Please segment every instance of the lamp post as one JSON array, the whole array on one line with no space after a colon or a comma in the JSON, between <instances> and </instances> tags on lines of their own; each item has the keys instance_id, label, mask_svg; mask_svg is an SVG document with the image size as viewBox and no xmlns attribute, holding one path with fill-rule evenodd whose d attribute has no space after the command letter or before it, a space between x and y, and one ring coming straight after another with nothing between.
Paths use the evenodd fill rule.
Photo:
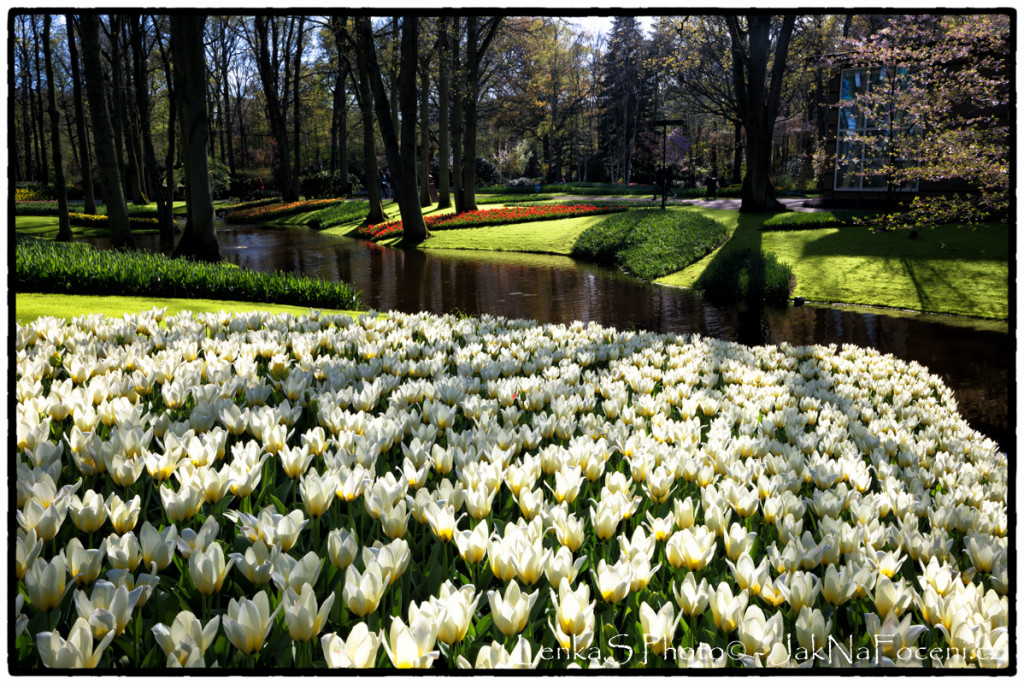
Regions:
<instances>
[{"instance_id":1,"label":"lamp post","mask_svg":"<svg viewBox=\"0 0 1024 684\"><path fill-rule=\"evenodd\" d=\"M661 126L663 129L663 159L662 168L665 172L667 178L667 125L680 125L684 126L684 130L688 129L688 123L687 119L664 119L650 122L655 126ZM663 210L666 204L667 188L667 179L663 187L663 193L661 207Z\"/></svg>"}]
</instances>

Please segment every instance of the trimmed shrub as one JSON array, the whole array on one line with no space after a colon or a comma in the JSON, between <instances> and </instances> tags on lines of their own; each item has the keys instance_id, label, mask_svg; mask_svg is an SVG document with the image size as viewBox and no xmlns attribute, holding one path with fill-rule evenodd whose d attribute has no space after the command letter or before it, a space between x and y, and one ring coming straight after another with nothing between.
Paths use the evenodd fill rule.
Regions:
<instances>
[{"instance_id":1,"label":"trimmed shrub","mask_svg":"<svg viewBox=\"0 0 1024 684\"><path fill-rule=\"evenodd\" d=\"M618 265L641 279L652 280L679 270L696 261L714 249L728 237L728 229L724 224L696 213L651 209L635 209L628 212L611 216L584 231L579 237L571 252L572 257L608 265Z\"/></svg>"},{"instance_id":2,"label":"trimmed shrub","mask_svg":"<svg viewBox=\"0 0 1024 684\"><path fill-rule=\"evenodd\" d=\"M69 212L69 221L72 226L107 228L109 224L109 220L107 216L102 214L91 215L74 212ZM129 225L132 230L154 230L159 228L159 219L140 216L136 216L129 214Z\"/></svg>"},{"instance_id":3,"label":"trimmed shrub","mask_svg":"<svg viewBox=\"0 0 1024 684\"><path fill-rule=\"evenodd\" d=\"M782 303L787 302L795 280L789 265L779 261L772 253L746 248L726 252L720 255L708 266L695 283L695 289L702 290L708 300L718 303L731 303L742 301L750 304L769 303Z\"/></svg>"}]
</instances>

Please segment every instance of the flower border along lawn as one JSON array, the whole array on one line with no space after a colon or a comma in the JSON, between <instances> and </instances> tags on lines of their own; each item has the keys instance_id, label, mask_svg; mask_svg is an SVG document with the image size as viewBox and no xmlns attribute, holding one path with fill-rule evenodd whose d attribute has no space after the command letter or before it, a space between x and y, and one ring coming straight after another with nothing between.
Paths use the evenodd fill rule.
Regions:
<instances>
[{"instance_id":1,"label":"flower border along lawn","mask_svg":"<svg viewBox=\"0 0 1024 684\"><path fill-rule=\"evenodd\" d=\"M899 308L924 312L998 319L1008 318L1009 272L1009 227L1004 224L988 224L978 227L947 225L921 228L919 239L913 240L903 231L873 233L869 228L856 226L799 231L771 232L758 230L768 214L740 214L736 211L716 210L693 207L687 210L702 212L729 225L734 231L726 244L695 264L657 280L658 284L691 287L710 262L727 251L746 247L767 250L792 267L797 286L792 294L813 301Z\"/></svg>"},{"instance_id":2,"label":"flower border along lawn","mask_svg":"<svg viewBox=\"0 0 1024 684\"><path fill-rule=\"evenodd\" d=\"M166 308L166 315L170 316L186 310L201 313L215 313L223 311L233 314L255 312L271 314L290 313L299 316L310 312L310 307L226 300L165 298L31 293L15 293L15 313L18 323L25 324L38 318L48 316L70 320L80 315L95 314L118 317L126 314L147 312L154 308ZM367 312L329 309L316 309L324 313L341 314L357 317Z\"/></svg>"}]
</instances>

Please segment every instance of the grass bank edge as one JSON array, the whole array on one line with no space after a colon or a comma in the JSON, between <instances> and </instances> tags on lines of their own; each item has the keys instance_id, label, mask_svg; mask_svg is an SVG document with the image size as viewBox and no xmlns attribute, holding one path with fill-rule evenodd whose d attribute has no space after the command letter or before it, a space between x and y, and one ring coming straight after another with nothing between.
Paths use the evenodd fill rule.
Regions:
<instances>
[{"instance_id":1,"label":"grass bank edge","mask_svg":"<svg viewBox=\"0 0 1024 684\"><path fill-rule=\"evenodd\" d=\"M308 314L311 310L320 311L325 314L342 314L355 318L366 315L370 312L338 309L314 309L310 307L226 300L135 297L131 296L73 295L22 292L15 294L15 316L18 324L25 324L41 317L50 316L70 320L78 316L92 314L119 317L125 314L148 312L154 308L167 308L167 315L173 315L182 311L209 313L225 312L234 313L265 312L269 314L290 313L297 316Z\"/></svg>"}]
</instances>

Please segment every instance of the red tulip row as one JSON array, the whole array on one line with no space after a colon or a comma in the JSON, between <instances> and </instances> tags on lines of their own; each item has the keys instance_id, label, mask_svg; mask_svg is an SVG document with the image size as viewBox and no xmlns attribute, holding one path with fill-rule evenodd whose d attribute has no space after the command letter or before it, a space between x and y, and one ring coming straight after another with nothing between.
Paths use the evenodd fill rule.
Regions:
<instances>
[{"instance_id":1,"label":"red tulip row","mask_svg":"<svg viewBox=\"0 0 1024 684\"><path fill-rule=\"evenodd\" d=\"M225 222L230 223L252 223L264 221L284 215L324 208L342 200L336 199L321 199L319 200L310 200L288 203L277 203L269 205L233 211L225 215Z\"/></svg>"},{"instance_id":2,"label":"red tulip row","mask_svg":"<svg viewBox=\"0 0 1024 684\"><path fill-rule=\"evenodd\" d=\"M579 205L549 205L522 207L510 207L478 210L459 214L436 215L424 217L424 223L429 231L513 224L536 221L594 215L617 212L627 210L627 206L598 206L581 204ZM356 233L360 237L376 241L402 235L402 222L399 220L362 227Z\"/></svg>"}]
</instances>

